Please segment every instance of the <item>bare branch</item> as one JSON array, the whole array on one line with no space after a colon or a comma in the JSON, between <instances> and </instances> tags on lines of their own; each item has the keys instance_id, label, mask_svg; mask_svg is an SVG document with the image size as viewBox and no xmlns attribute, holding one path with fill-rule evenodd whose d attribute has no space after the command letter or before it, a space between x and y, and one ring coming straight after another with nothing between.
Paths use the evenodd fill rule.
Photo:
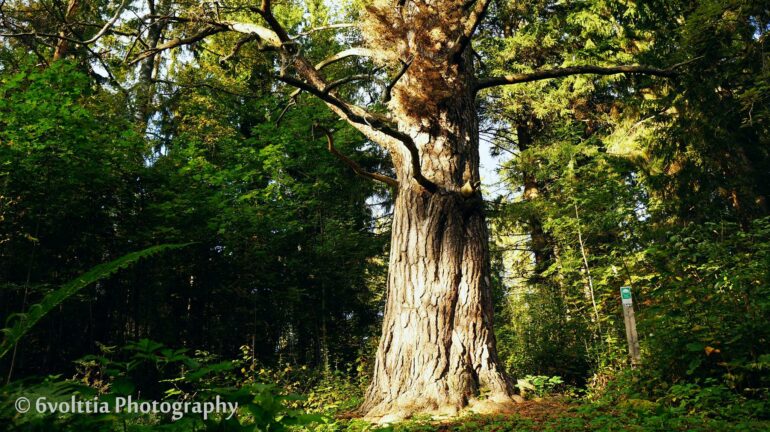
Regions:
<instances>
[{"instance_id":1,"label":"bare branch","mask_svg":"<svg viewBox=\"0 0 770 432\"><path fill-rule=\"evenodd\" d=\"M364 80L369 79L373 79L373 74L358 74L356 75L352 75L330 82L324 87L322 91L326 93L330 92L334 89L340 86L351 82Z\"/></svg>"},{"instance_id":2,"label":"bare branch","mask_svg":"<svg viewBox=\"0 0 770 432\"><path fill-rule=\"evenodd\" d=\"M377 51L372 49L359 47L354 48L350 48L339 52L333 55L328 57L315 65L315 70L320 70L331 64L349 57L357 56L360 57L377 57Z\"/></svg>"},{"instance_id":3,"label":"bare branch","mask_svg":"<svg viewBox=\"0 0 770 432\"><path fill-rule=\"evenodd\" d=\"M280 80L301 90L312 94L328 104L338 115L352 124L368 136L372 137L371 132L378 132L395 139L403 144L407 149L411 158L412 171L415 181L430 193L434 193L438 190L438 186L423 175L417 146L409 135L400 131L387 120L366 111L362 108L346 103L333 95L323 91L312 85L298 79L286 76L279 76Z\"/></svg>"},{"instance_id":4,"label":"bare branch","mask_svg":"<svg viewBox=\"0 0 770 432\"><path fill-rule=\"evenodd\" d=\"M323 92L319 87L326 87L325 81L319 75L318 67L312 67L303 57L296 57L295 64L298 72L309 80L312 84L286 76L278 77L283 81L300 89L309 92L325 102L339 115L368 136L376 141L375 137L379 134L394 138L406 147L410 154L414 180L432 194L439 189L436 184L426 178L422 173L418 149L411 136L398 130L397 126L386 119L368 112L362 108L347 103L339 99L335 95ZM382 136L378 142L382 143Z\"/></svg>"},{"instance_id":5,"label":"bare branch","mask_svg":"<svg viewBox=\"0 0 770 432\"><path fill-rule=\"evenodd\" d=\"M351 48L340 52L318 63L315 67L293 48L294 43L270 11L270 0L263 0L261 8L249 8L253 11L261 15L269 25L269 29L255 24L236 22L215 22L189 18L171 17L153 17L162 20L171 20L179 22L195 22L207 24L202 31L189 37L173 39L141 54L129 64L134 64L161 51L197 42L211 35L227 31L233 31L256 36L269 47L279 50L287 61L291 61L302 80L288 76L282 71L277 78L301 91L306 91L322 100L336 114L377 143L393 150L394 140L406 145L412 160L412 169L414 178L420 185L431 193L438 190L438 186L423 176L417 147L409 135L398 130L397 126L384 116L371 113L360 107L346 102L336 96L332 89L359 77L350 77L327 84L319 72L323 68L340 60L353 56L377 57L378 51L364 48ZM292 100L299 93L295 91L291 96Z\"/></svg>"},{"instance_id":6,"label":"bare branch","mask_svg":"<svg viewBox=\"0 0 770 432\"><path fill-rule=\"evenodd\" d=\"M262 0L260 8L252 7L251 10L261 15L268 25L276 35L281 43L289 43L291 39L286 31L273 15L271 7L271 0Z\"/></svg>"},{"instance_id":7,"label":"bare branch","mask_svg":"<svg viewBox=\"0 0 770 432\"><path fill-rule=\"evenodd\" d=\"M677 74L674 69L682 64L667 69L663 69L646 66L634 65L626 65L606 67L589 65L581 66L576 66L537 71L529 73L507 75L482 79L478 81L475 87L475 91L496 86L516 84L581 74L609 75L625 73L632 74L640 74L667 77L672 77Z\"/></svg>"},{"instance_id":8,"label":"bare branch","mask_svg":"<svg viewBox=\"0 0 770 432\"><path fill-rule=\"evenodd\" d=\"M397 180L391 177L376 173L372 173L365 170L357 163L337 150L334 144L332 133L327 129L317 125L313 126L323 131L327 139L327 147L330 152L347 165L359 176L382 182L394 188L398 188L399 184Z\"/></svg>"},{"instance_id":9,"label":"bare branch","mask_svg":"<svg viewBox=\"0 0 770 432\"><path fill-rule=\"evenodd\" d=\"M280 113L275 123L277 127L280 123L285 115L292 106L296 105L296 96L292 96L290 100L285 106Z\"/></svg>"},{"instance_id":10,"label":"bare branch","mask_svg":"<svg viewBox=\"0 0 770 432\"><path fill-rule=\"evenodd\" d=\"M336 62L352 56L370 57L374 57L377 51L365 48L357 47L356 48L352 48L341 51L333 55L328 57L315 65L314 70L319 71L325 67ZM290 98L294 98L300 94L302 90L298 88L290 96Z\"/></svg>"},{"instance_id":11,"label":"bare branch","mask_svg":"<svg viewBox=\"0 0 770 432\"><path fill-rule=\"evenodd\" d=\"M406 72L414 59L412 56L409 60L405 61L401 60L402 66L400 70L386 87L382 99L383 103L390 102L391 98L392 89Z\"/></svg>"},{"instance_id":12,"label":"bare branch","mask_svg":"<svg viewBox=\"0 0 770 432\"><path fill-rule=\"evenodd\" d=\"M286 76L279 76L280 80L299 89L312 94L328 104L338 115L369 136L374 136L371 132L380 133L400 141L410 153L414 180L432 194L438 190L438 186L422 174L418 149L411 137L407 134L400 131L388 121L380 117L370 113L359 107L348 104L331 94L325 92L312 85L298 79Z\"/></svg>"},{"instance_id":13,"label":"bare branch","mask_svg":"<svg viewBox=\"0 0 770 432\"><path fill-rule=\"evenodd\" d=\"M430 193L434 193L438 190L438 186L422 174L420 158L419 157L419 151L411 137L407 136L406 139L401 140L406 147L410 154L413 176L416 181L419 184Z\"/></svg>"},{"instance_id":14,"label":"bare branch","mask_svg":"<svg viewBox=\"0 0 770 432\"><path fill-rule=\"evenodd\" d=\"M299 79L282 75L277 79L300 90L305 91L317 97L328 104L338 109L343 114L345 118L353 122L373 128L393 138L400 140L409 138L409 136L397 130L387 119L368 112L362 108L348 103L336 97L335 95L318 88L313 85Z\"/></svg>"},{"instance_id":15,"label":"bare branch","mask_svg":"<svg viewBox=\"0 0 770 432\"><path fill-rule=\"evenodd\" d=\"M223 32L227 30L227 27L213 26L210 25L206 27L198 33L185 38L174 38L154 48L144 51L127 64L132 65L137 63L160 52L178 47L180 46L189 45L202 40L211 35Z\"/></svg>"},{"instance_id":16,"label":"bare branch","mask_svg":"<svg viewBox=\"0 0 770 432\"><path fill-rule=\"evenodd\" d=\"M338 24L334 24L313 28L309 30L300 33L290 38L293 40L309 35L316 32L332 29L354 28L358 25L351 23L340 23Z\"/></svg>"},{"instance_id":17,"label":"bare branch","mask_svg":"<svg viewBox=\"0 0 770 432\"><path fill-rule=\"evenodd\" d=\"M229 30L241 33L257 35L262 43L281 52L284 59L294 64L298 73L306 81L286 76L282 71L278 79L301 90L307 91L322 100L338 115L374 141L382 145L390 146L393 139L402 140L409 136L400 132L384 117L368 113L365 109L345 102L335 96L317 70L352 55L370 55L373 51L360 48L347 50L323 61L315 69L296 49L295 44L273 15L270 6L270 0L263 0L260 8L248 8L263 17L268 24L269 29L255 24L229 21L216 22L190 18L177 17L149 16L150 18L172 20L178 22L197 22L209 25L204 30L188 38L172 40L153 50L149 50L131 62L133 64L160 51L196 42L210 35ZM295 91L290 97L294 97L299 93ZM333 84L341 86L342 82Z\"/></svg>"},{"instance_id":18,"label":"bare branch","mask_svg":"<svg viewBox=\"0 0 770 432\"><path fill-rule=\"evenodd\" d=\"M240 33L251 35L255 35L268 47L275 48L279 48L283 45L284 41L278 33L274 29L272 30L256 24L231 21L224 21L220 23L211 23L215 25L223 25L229 30Z\"/></svg>"},{"instance_id":19,"label":"bare branch","mask_svg":"<svg viewBox=\"0 0 770 432\"><path fill-rule=\"evenodd\" d=\"M229 54L221 59L219 63L225 63L237 56L241 48L247 43L253 41L258 40L258 36L255 34L249 34L238 40Z\"/></svg>"},{"instance_id":20,"label":"bare branch","mask_svg":"<svg viewBox=\"0 0 770 432\"><path fill-rule=\"evenodd\" d=\"M121 4L119 5L112 18L91 38L85 41L80 42L80 44L87 45L95 42L105 34L115 23L118 19L129 0L123 0Z\"/></svg>"},{"instance_id":21,"label":"bare branch","mask_svg":"<svg viewBox=\"0 0 770 432\"><path fill-rule=\"evenodd\" d=\"M149 15L145 17L161 21L170 21L182 23L196 23L205 24L211 27L221 28L221 31L230 31L258 37L260 42L267 48L271 48L276 49L281 48L283 44L278 34L274 31L258 24L236 21L219 21L185 17L171 16Z\"/></svg>"}]
</instances>

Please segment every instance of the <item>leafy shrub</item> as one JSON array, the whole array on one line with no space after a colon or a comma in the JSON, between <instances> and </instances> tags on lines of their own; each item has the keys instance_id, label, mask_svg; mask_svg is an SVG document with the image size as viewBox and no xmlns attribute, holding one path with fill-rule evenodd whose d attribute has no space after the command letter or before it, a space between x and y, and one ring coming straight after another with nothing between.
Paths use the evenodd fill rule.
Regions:
<instances>
[{"instance_id":1,"label":"leafy shrub","mask_svg":"<svg viewBox=\"0 0 770 432\"><path fill-rule=\"evenodd\" d=\"M189 356L186 349L171 349L151 340L143 339L119 348L103 346L101 354L87 356L77 362L78 372L74 379L62 379L56 376L37 382L22 381L0 388L0 422L11 425L11 430L25 431L30 430L114 430L118 428L132 431L157 430L278 431L303 426L332 430L335 424L329 418L319 414L309 413L306 407L307 398L290 393L276 383L259 381L258 376L244 379L244 372L248 372L242 358L233 360L220 360L208 353L199 351ZM238 414L229 419L223 414L215 414L206 419L189 414L177 420L168 415L157 414L115 413L99 415L15 413L13 401L21 395L32 399L42 395L51 400L69 400L74 394L80 400L98 395L99 400L114 404L115 397L131 395L134 400L195 401L203 402L213 400L218 397L225 402L238 402Z\"/></svg>"},{"instance_id":2,"label":"leafy shrub","mask_svg":"<svg viewBox=\"0 0 770 432\"><path fill-rule=\"evenodd\" d=\"M639 383L648 383L648 391L657 394L668 391L666 383L697 383L706 387L723 386L751 397L761 397L770 386L770 376L767 372L770 356L770 328L766 325L770 310L770 217L755 221L745 229L733 223L709 223L698 226L690 226L672 234L668 240L647 248L647 261L655 270L645 283L649 286L640 293L638 321L645 363L642 371L648 376Z\"/></svg>"},{"instance_id":3,"label":"leafy shrub","mask_svg":"<svg viewBox=\"0 0 770 432\"><path fill-rule=\"evenodd\" d=\"M543 397L553 392L564 383L560 376L539 376L528 375L523 378L518 380L517 387L522 395L532 395L535 397Z\"/></svg>"}]
</instances>

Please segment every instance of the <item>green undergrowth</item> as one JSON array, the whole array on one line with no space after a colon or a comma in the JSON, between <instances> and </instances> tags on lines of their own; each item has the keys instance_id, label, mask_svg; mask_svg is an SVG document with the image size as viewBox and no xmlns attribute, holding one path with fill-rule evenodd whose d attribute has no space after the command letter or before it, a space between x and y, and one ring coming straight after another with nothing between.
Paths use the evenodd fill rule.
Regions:
<instances>
[{"instance_id":1,"label":"green undergrowth","mask_svg":"<svg viewBox=\"0 0 770 432\"><path fill-rule=\"evenodd\" d=\"M739 393L713 378L665 385L666 390L652 393L639 384L641 374L635 370L614 376L602 389L581 389L568 386L558 377L526 376L518 382L527 399L510 413L484 416L472 414L457 419L437 421L425 416L390 425L375 425L355 417L355 410L361 403L367 383L364 364L354 365L346 370L322 370L287 364L280 367L270 367L257 362L249 348L243 346L240 358L223 359L206 352L170 348L151 340L140 340L121 347L102 347L99 355L86 356L76 363L77 372L73 377L51 376L41 380L22 379L0 387L0 424L8 431L191 431L289 431L338 432L504 431L770 431L770 412L767 395L755 392ZM34 400L42 395L52 402L68 400L73 394L84 401L95 397L112 404L118 396L132 396L136 399L170 401L209 401L218 397L240 405L233 419L217 414L205 419L190 414L175 420L168 415L39 413L17 413L13 403L21 396Z\"/></svg>"},{"instance_id":2,"label":"green undergrowth","mask_svg":"<svg viewBox=\"0 0 770 432\"><path fill-rule=\"evenodd\" d=\"M589 402L575 402L566 404L558 411L544 413L540 411L488 416L472 415L448 422L434 422L427 420L417 420L381 427L373 427L358 420L349 422L342 430L355 431L369 430L403 432L452 431L462 432L483 431L493 432L514 431L694 431L770 431L770 421L743 419L726 420L700 415L682 414L676 410L643 400L639 400L615 406Z\"/></svg>"},{"instance_id":3,"label":"green undergrowth","mask_svg":"<svg viewBox=\"0 0 770 432\"><path fill-rule=\"evenodd\" d=\"M713 379L696 380L668 385L665 391L650 393L638 382L641 375L638 371L629 370L616 376L602 389L578 389L560 384L558 377L531 376L526 378L529 399L515 407L515 412L496 415L468 415L454 420L436 421L426 418L418 418L392 425L374 426L360 420L338 421L337 428L349 431L384 431L407 432L450 431L464 432L482 431L652 431L770 431L770 406L767 395L759 396L754 392L740 393Z\"/></svg>"}]
</instances>

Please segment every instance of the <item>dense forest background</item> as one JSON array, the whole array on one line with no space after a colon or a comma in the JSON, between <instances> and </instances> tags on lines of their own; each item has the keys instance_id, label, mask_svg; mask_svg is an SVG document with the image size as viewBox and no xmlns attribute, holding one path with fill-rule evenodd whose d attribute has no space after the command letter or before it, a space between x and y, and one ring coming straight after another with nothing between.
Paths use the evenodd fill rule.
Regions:
<instances>
[{"instance_id":1,"label":"dense forest background","mask_svg":"<svg viewBox=\"0 0 770 432\"><path fill-rule=\"evenodd\" d=\"M99 264L157 244L188 244L147 257L84 287L54 307L0 359L2 422L15 427L84 430L79 416L18 416L10 406L18 394L86 387L103 394L140 391L143 397L184 397L203 389L264 384L259 397L280 399L287 393L306 394L304 402L283 401L270 421L281 424L301 411L353 410L370 375L382 313L392 198L388 187L362 179L327 150L325 139L313 124L335 125L336 147L369 171L390 173L382 151L328 113L323 104L270 79L276 61L228 33L132 62L142 50L171 40L185 23L166 20L164 28L142 26L144 14L173 16L178 10L199 8L201 16L240 6L239 2L188 4L184 1L78 2L0 1L0 326L11 326L48 294ZM675 78L582 75L488 90L479 97L483 141L501 165L483 183L492 242L498 350L524 395L613 401L580 418L588 422L622 399L640 422L657 417L661 430L704 427L706 431L767 418L770 383L770 68L770 10L765 2L742 0L590 2L495 1L474 48L483 71L525 72L555 64L626 63L678 66ZM279 12L294 33L359 18L362 3L281 2ZM640 365L629 366L619 287L632 286L642 354ZM306 33L308 55L319 59L334 52L344 38L360 37L351 29ZM351 99L378 100L385 71L355 91L340 87ZM351 74L365 59L334 63L328 74ZM108 31L97 34L119 7L121 20ZM92 427L111 427L113 419L91 416ZM126 42L141 33L143 48ZM348 426L313 417L330 428ZM252 407L269 411L261 398Z\"/></svg>"}]
</instances>

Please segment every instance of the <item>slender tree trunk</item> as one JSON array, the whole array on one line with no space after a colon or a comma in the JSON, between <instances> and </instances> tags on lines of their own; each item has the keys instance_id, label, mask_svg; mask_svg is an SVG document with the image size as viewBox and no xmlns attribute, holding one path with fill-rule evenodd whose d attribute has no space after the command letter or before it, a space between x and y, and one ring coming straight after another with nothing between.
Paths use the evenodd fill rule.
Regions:
<instances>
[{"instance_id":1,"label":"slender tree trunk","mask_svg":"<svg viewBox=\"0 0 770 432\"><path fill-rule=\"evenodd\" d=\"M439 111L418 115L404 114L399 123L400 129L411 136L420 149L423 175L443 187L435 193L428 192L411 179L408 153L394 154L393 159L400 181L395 202L387 293L382 335L377 353L373 379L361 409L369 418L390 421L408 417L417 413L453 415L469 404L476 411L500 411L503 405L511 404L513 391L511 383L499 365L495 343L487 229L480 192L460 193L461 187L479 180L478 122L472 96L459 90L456 97L437 107ZM404 86L415 87L414 79L406 78Z\"/></svg>"},{"instance_id":2,"label":"slender tree trunk","mask_svg":"<svg viewBox=\"0 0 770 432\"><path fill-rule=\"evenodd\" d=\"M135 101L136 111L135 116L141 130L145 133L153 111L153 99L155 95L155 75L160 59L160 55L156 54L148 57L140 65L136 87ZM148 28L146 39L148 49L155 49L160 42L164 29L164 24L161 20L153 23ZM158 6L154 0L147 0L147 7L150 14L163 13L167 10L167 2L162 0Z\"/></svg>"},{"instance_id":3,"label":"slender tree trunk","mask_svg":"<svg viewBox=\"0 0 770 432\"><path fill-rule=\"evenodd\" d=\"M553 243L553 239L544 230L540 217L534 213L531 213L528 220L530 238L535 260L534 282L538 283L544 281L542 274L550 265L554 258ZM516 126L518 142L518 147L521 152L528 150L534 143L531 130L531 126L536 120L533 116L529 121L523 120ZM524 183L523 198L527 201L532 201L538 198L542 194L541 186L532 172L526 171L523 173Z\"/></svg>"},{"instance_id":4,"label":"slender tree trunk","mask_svg":"<svg viewBox=\"0 0 770 432\"><path fill-rule=\"evenodd\" d=\"M53 57L54 62L63 58L68 54L69 48L69 41L66 40L68 33L66 26L76 13L79 6L79 0L70 0L69 2L63 18L64 22L62 25L62 29L58 32L59 39L55 47Z\"/></svg>"}]
</instances>

